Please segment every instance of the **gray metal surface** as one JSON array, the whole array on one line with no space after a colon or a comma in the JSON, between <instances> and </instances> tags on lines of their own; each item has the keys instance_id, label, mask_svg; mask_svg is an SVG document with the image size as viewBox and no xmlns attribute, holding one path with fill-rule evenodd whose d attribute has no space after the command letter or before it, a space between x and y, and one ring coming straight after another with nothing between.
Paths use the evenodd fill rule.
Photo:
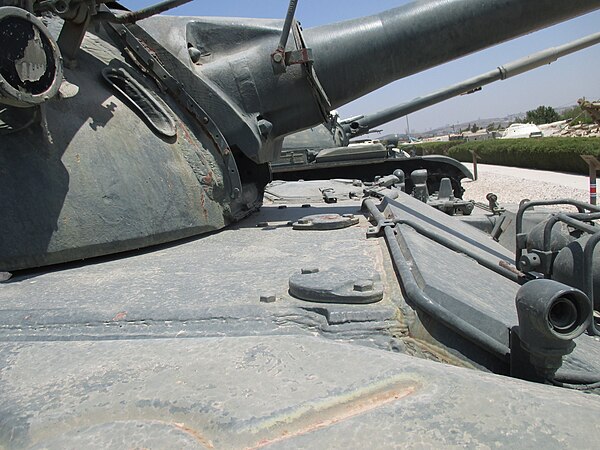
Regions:
<instances>
[{"instance_id":1,"label":"gray metal surface","mask_svg":"<svg viewBox=\"0 0 600 450\"><path fill-rule=\"evenodd\" d=\"M0 442L8 448L121 448L130 446L152 448L296 448L300 447L353 448L368 446L379 448L471 447L484 446L532 448L592 448L600 434L600 425L592 418L600 413L599 398L451 367L394 354L308 336L255 337L151 340L135 341L14 343L1 346L0 399Z\"/></svg>"},{"instance_id":2,"label":"gray metal surface","mask_svg":"<svg viewBox=\"0 0 600 450\"><path fill-rule=\"evenodd\" d=\"M406 76L491 45L496 42L527 33L533 28L547 26L567 16L572 16L600 5L596 0L572 1L567 4L551 0L533 1L508 0L500 2L489 0L475 2L468 0L432 0L414 2L382 14L363 19L306 30L306 38L312 47L321 81L334 107L357 98L372 89L391 81L392 74ZM390 46L390 42L399 43ZM563 10L568 7L569 13Z\"/></svg>"},{"instance_id":3,"label":"gray metal surface","mask_svg":"<svg viewBox=\"0 0 600 450\"><path fill-rule=\"evenodd\" d=\"M297 231L282 225L311 211L325 213L332 208L302 208L298 205L281 210L275 207L268 207L241 225L207 237L164 249L53 272L33 272L15 276L0 288L0 320L6 333L16 339L27 339L29 334L61 339L74 339L81 333L88 336L117 337L122 334L175 336L178 332L204 335L241 329L253 334L277 328L277 322L285 323L288 315L294 327L294 303L278 302L270 309L259 303L260 296L273 294L290 299L287 292L289 276L307 266L325 269L337 265L341 260L348 269L358 271L367 269L374 270L380 250L376 242L367 241L363 228L357 226L328 232ZM353 202L334 209L339 212L357 213L359 205ZM147 322L156 322L155 327L146 327ZM268 221L270 227L256 226Z\"/></svg>"},{"instance_id":4,"label":"gray metal surface","mask_svg":"<svg viewBox=\"0 0 600 450\"><path fill-rule=\"evenodd\" d=\"M516 435L522 447L590 447L600 436L600 426L587 419L600 411L600 400L596 397L449 366L474 367L469 360L444 345L424 338L413 312L405 303L383 240L366 238L368 223L362 215L358 225L333 231L294 231L287 223L311 213L358 214L360 203L348 195L359 188L350 181L275 183L267 188L269 206L234 227L197 239L147 251L44 271L21 272L0 286L0 448L242 448L355 447L512 446ZM289 277L305 268L327 269L342 265L353 273L378 271L383 283L383 300L366 306L297 301L288 291ZM597 351L597 343L585 343L583 359L571 359L570 368L590 367L587 357ZM322 203L321 189L331 187L341 194L335 206ZM467 235L471 226L456 227ZM422 357L446 363L438 365Z\"/></svg>"},{"instance_id":5,"label":"gray metal surface","mask_svg":"<svg viewBox=\"0 0 600 450\"><path fill-rule=\"evenodd\" d=\"M101 77L102 70L113 60L134 73L135 69L124 62L117 49L89 34L79 54L80 70L65 69L65 76L79 87L81 94L67 100L58 100L46 104L48 136L39 128L3 136L0 145L0 201L3 206L0 240L0 269L13 270L75 260L147 246L221 228L241 212L231 197L230 171L217 144L171 100L162 95L177 120L178 138L170 139L155 134ZM159 98L160 90L149 88Z\"/></svg>"},{"instance_id":6,"label":"gray metal surface","mask_svg":"<svg viewBox=\"0 0 600 450\"><path fill-rule=\"evenodd\" d=\"M507 346L509 342L508 329L506 325L516 323L516 311L514 307L514 299L519 285L485 268L469 258L444 247L422 236L407 225L400 225L408 257L415 262L415 276L425 292L436 299L444 306L455 310L459 316L478 315L490 332L495 328L497 333L492 333ZM430 207L404 194L397 201L390 205L390 212L396 218L411 218L437 233L442 233L455 240L460 241L474 252L498 265L499 261L512 262L512 255L488 235L479 232L439 211L432 212Z\"/></svg>"}]
</instances>

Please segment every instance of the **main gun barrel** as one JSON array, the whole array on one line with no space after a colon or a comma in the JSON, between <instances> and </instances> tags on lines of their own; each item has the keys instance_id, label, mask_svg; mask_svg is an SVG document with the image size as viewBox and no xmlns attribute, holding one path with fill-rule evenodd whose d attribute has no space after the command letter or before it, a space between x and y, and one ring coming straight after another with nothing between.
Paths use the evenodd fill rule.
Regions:
<instances>
[{"instance_id":1,"label":"main gun barrel","mask_svg":"<svg viewBox=\"0 0 600 450\"><path fill-rule=\"evenodd\" d=\"M554 24L599 8L600 0L575 0L567 2L552 0L479 0L421 0L374 16L306 30L306 40L313 49L316 70L333 107L341 106L391 82L496 44Z\"/></svg>"}]
</instances>

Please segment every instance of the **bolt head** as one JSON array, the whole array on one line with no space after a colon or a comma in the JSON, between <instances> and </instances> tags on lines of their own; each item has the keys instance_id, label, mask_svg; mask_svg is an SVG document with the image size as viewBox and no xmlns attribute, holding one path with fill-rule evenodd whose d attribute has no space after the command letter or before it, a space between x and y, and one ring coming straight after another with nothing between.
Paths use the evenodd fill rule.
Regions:
<instances>
[{"instance_id":1,"label":"bolt head","mask_svg":"<svg viewBox=\"0 0 600 450\"><path fill-rule=\"evenodd\" d=\"M265 303L272 303L276 301L276 296L274 295L261 295L260 298L260 302Z\"/></svg>"},{"instance_id":2,"label":"bolt head","mask_svg":"<svg viewBox=\"0 0 600 450\"><path fill-rule=\"evenodd\" d=\"M283 55L281 53L277 52L273 54L273 60L277 63L281 63L283 59Z\"/></svg>"}]
</instances>

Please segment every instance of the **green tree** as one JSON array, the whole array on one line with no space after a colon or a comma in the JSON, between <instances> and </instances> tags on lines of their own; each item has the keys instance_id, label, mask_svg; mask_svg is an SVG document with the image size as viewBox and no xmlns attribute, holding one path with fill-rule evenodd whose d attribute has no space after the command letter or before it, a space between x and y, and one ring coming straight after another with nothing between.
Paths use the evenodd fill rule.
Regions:
<instances>
[{"instance_id":1,"label":"green tree","mask_svg":"<svg viewBox=\"0 0 600 450\"><path fill-rule=\"evenodd\" d=\"M575 107L565 110L561 116L561 120L566 120L574 124L590 124L594 122L588 113L582 110L581 106L575 106Z\"/></svg>"},{"instance_id":2,"label":"green tree","mask_svg":"<svg viewBox=\"0 0 600 450\"><path fill-rule=\"evenodd\" d=\"M543 124L555 122L561 120L561 118L557 112L552 107L548 106L539 106L536 110L527 111L524 122L538 124Z\"/></svg>"},{"instance_id":3,"label":"green tree","mask_svg":"<svg viewBox=\"0 0 600 450\"><path fill-rule=\"evenodd\" d=\"M479 128L476 123L474 123L471 128L470 130L472 133L476 133L479 129Z\"/></svg>"}]
</instances>

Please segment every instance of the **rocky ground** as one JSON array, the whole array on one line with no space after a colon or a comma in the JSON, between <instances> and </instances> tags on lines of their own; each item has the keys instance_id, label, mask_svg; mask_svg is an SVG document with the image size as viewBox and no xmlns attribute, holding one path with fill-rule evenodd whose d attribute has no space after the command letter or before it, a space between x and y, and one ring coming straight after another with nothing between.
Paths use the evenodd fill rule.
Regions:
<instances>
[{"instance_id":1,"label":"rocky ground","mask_svg":"<svg viewBox=\"0 0 600 450\"><path fill-rule=\"evenodd\" d=\"M500 204L517 204L524 198L540 200L564 198L571 198L583 201L589 201L589 194L588 187L589 179L585 176L507 167L486 165L479 164L478 169L478 180L474 181L468 180L463 180L462 184L465 191L464 198L487 204L486 195L490 192L496 193ZM467 165L471 170L473 165Z\"/></svg>"}]
</instances>

